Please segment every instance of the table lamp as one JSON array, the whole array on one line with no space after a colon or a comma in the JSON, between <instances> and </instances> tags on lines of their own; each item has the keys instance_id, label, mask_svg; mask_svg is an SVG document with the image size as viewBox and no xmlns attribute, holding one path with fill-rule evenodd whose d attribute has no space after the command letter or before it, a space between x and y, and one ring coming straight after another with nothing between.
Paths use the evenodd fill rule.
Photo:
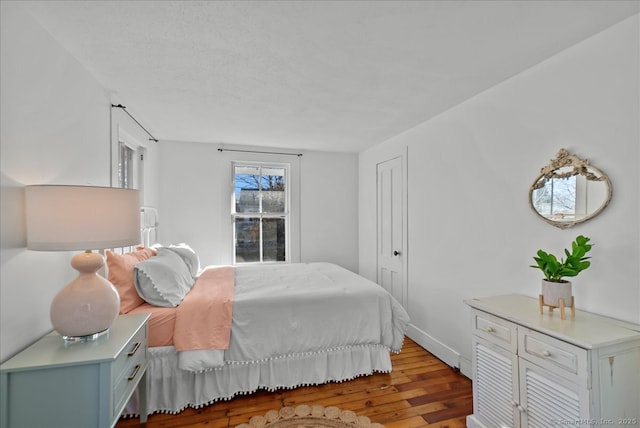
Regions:
<instances>
[{"instance_id":1,"label":"table lamp","mask_svg":"<svg viewBox=\"0 0 640 428\"><path fill-rule=\"evenodd\" d=\"M27 249L39 251L59 251L86 250L72 257L71 264L80 274L57 293L51 305L50 316L53 327L67 341L87 341L95 339L106 333L119 313L120 299L117 290L107 279L96 273L104 264L104 256L91 251L136 245L140 242L140 210L139 191L131 189L86 186L45 185L26 186L25 195L26 211Z\"/></svg>"}]
</instances>

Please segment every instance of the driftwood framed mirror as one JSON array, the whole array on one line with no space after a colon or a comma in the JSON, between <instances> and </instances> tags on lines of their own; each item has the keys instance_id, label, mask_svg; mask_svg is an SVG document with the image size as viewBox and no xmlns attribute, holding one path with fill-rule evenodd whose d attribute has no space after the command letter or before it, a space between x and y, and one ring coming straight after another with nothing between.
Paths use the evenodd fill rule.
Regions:
<instances>
[{"instance_id":1,"label":"driftwood framed mirror","mask_svg":"<svg viewBox=\"0 0 640 428\"><path fill-rule=\"evenodd\" d=\"M551 160L549 164L541 169L540 175L535 179L530 189L529 196L530 206L537 216L553 226L564 229L586 221L600 214L608 205L612 196L612 185L607 175L597 168L591 165L587 159L581 159L562 148L558 153L556 158Z\"/></svg>"}]
</instances>

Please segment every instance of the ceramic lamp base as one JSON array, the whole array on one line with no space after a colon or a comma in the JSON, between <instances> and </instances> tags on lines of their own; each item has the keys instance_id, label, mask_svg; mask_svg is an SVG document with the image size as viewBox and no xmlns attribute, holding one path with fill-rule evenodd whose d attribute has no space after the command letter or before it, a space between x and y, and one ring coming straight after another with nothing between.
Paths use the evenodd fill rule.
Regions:
<instances>
[{"instance_id":1,"label":"ceramic lamp base","mask_svg":"<svg viewBox=\"0 0 640 428\"><path fill-rule=\"evenodd\" d=\"M110 282L101 276L97 275L97 271L104 265L104 258L98 253L84 252L73 257L71 264L79 272L79 276L58 292L52 303L50 311L50 319L55 330L62 335L65 341L84 341L93 340L106 333L113 322L119 314L120 300L118 292Z\"/></svg>"}]
</instances>

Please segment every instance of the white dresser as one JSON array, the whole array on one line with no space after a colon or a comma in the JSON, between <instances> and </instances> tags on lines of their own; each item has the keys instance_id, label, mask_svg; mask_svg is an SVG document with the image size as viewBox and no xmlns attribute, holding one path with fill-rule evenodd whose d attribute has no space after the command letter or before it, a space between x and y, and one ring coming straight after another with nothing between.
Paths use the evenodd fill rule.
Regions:
<instances>
[{"instance_id":1,"label":"white dresser","mask_svg":"<svg viewBox=\"0 0 640 428\"><path fill-rule=\"evenodd\" d=\"M640 427L640 326L577 310L576 316L562 321L558 312L539 314L538 299L519 295L506 295L465 301L472 309L472 356L474 413L466 419L469 428L568 427Z\"/></svg>"},{"instance_id":2,"label":"white dresser","mask_svg":"<svg viewBox=\"0 0 640 428\"><path fill-rule=\"evenodd\" d=\"M57 332L47 335L0 366L0 428L109 428L115 425L123 409L136 387L140 384L141 409L146 402L147 330L148 314L119 315L107 334L93 341L66 344ZM141 414L141 423L146 421L146 414Z\"/></svg>"}]
</instances>

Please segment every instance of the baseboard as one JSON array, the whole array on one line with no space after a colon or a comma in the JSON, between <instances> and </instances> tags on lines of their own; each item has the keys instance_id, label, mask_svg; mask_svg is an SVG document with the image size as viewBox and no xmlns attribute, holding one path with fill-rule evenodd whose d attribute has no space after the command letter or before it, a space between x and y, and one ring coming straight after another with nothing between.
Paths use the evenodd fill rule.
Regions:
<instances>
[{"instance_id":1,"label":"baseboard","mask_svg":"<svg viewBox=\"0 0 640 428\"><path fill-rule=\"evenodd\" d=\"M460 364L459 368L461 373L462 374L467 377L467 378L472 379L472 365L471 360L468 359L462 356L460 356L459 361L460 359Z\"/></svg>"},{"instance_id":2,"label":"baseboard","mask_svg":"<svg viewBox=\"0 0 640 428\"><path fill-rule=\"evenodd\" d=\"M466 419L467 428L487 428L487 426L477 419L475 415L468 415Z\"/></svg>"},{"instance_id":3,"label":"baseboard","mask_svg":"<svg viewBox=\"0 0 640 428\"><path fill-rule=\"evenodd\" d=\"M471 364L469 360L463 357L457 352L451 348L415 326L416 325L410 324L407 331L407 336L446 364L459 370L466 377L471 378Z\"/></svg>"}]
</instances>

